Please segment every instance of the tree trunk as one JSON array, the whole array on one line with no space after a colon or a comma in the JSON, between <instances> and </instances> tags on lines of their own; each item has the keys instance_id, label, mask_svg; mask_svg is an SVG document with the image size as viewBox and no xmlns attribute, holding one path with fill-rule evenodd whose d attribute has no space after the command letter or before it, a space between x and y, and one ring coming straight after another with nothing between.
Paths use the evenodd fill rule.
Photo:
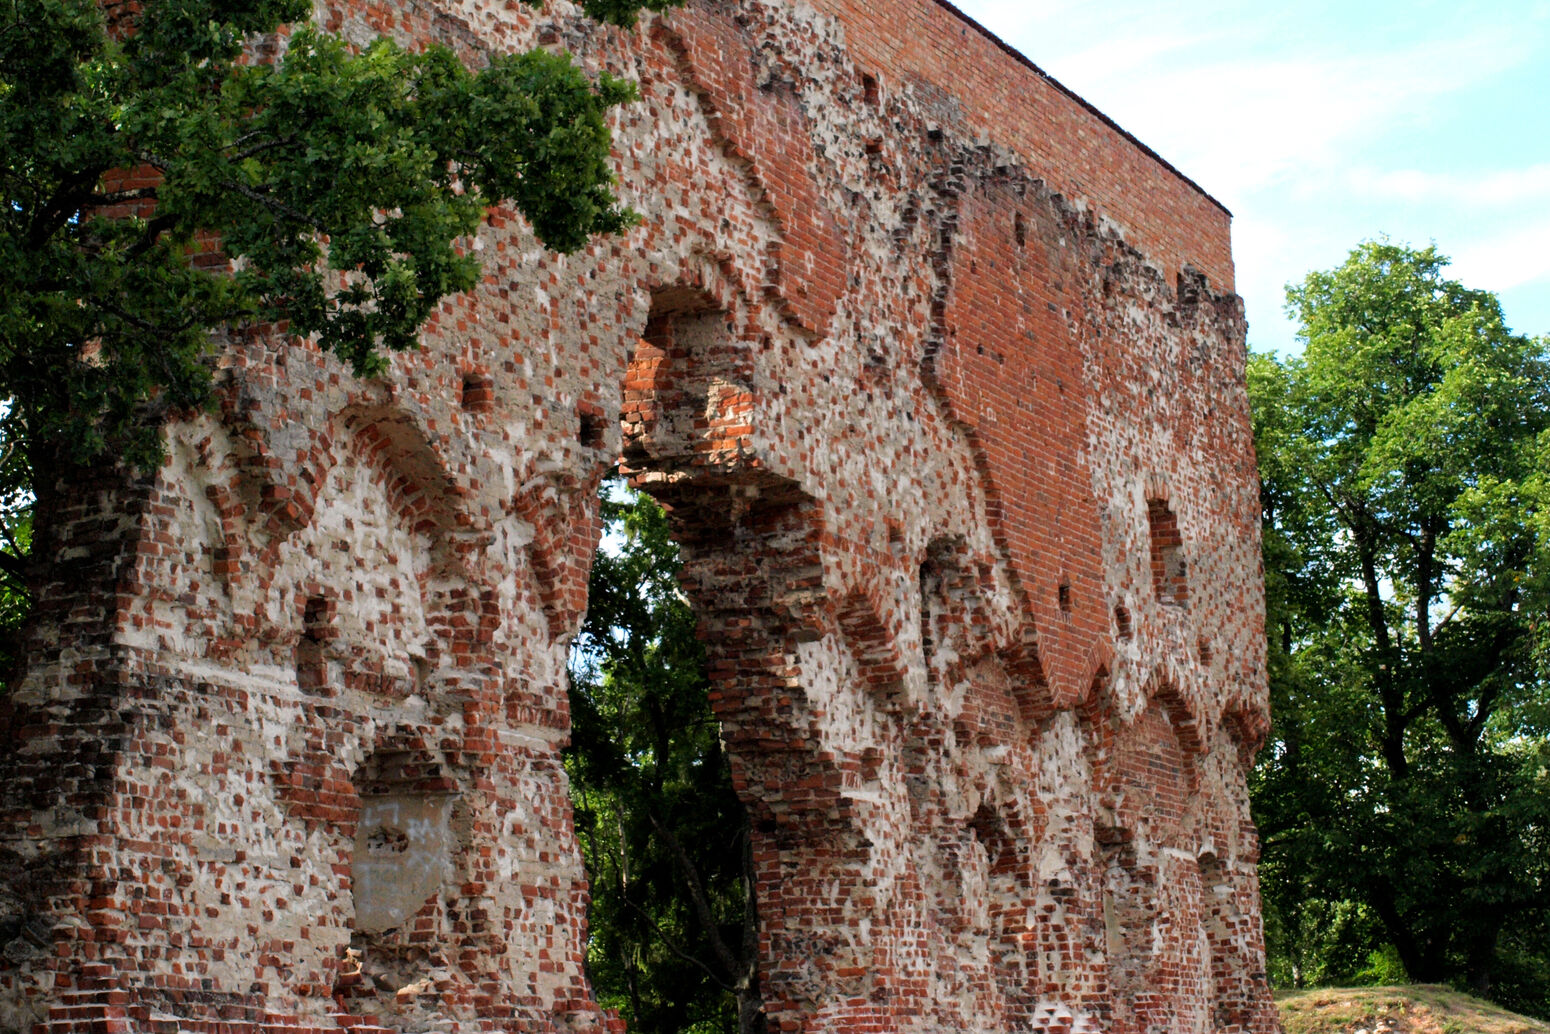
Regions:
<instances>
[{"instance_id":1,"label":"tree trunk","mask_svg":"<svg viewBox=\"0 0 1550 1034\"><path fill-rule=\"evenodd\" d=\"M1469 939L1466 962L1466 978L1472 992L1481 997L1488 997L1494 985L1494 966L1498 941L1502 924L1498 919L1475 931Z\"/></svg>"},{"instance_id":2,"label":"tree trunk","mask_svg":"<svg viewBox=\"0 0 1550 1034\"><path fill-rule=\"evenodd\" d=\"M748 981L737 990L738 1022L739 1034L766 1034L766 1020L763 1003L756 981Z\"/></svg>"},{"instance_id":3,"label":"tree trunk","mask_svg":"<svg viewBox=\"0 0 1550 1034\"><path fill-rule=\"evenodd\" d=\"M1372 904L1400 958L1409 979L1416 983L1440 983L1446 980L1446 965L1441 953L1431 941L1423 942L1403 919L1392 898L1392 890L1374 895Z\"/></svg>"}]
</instances>

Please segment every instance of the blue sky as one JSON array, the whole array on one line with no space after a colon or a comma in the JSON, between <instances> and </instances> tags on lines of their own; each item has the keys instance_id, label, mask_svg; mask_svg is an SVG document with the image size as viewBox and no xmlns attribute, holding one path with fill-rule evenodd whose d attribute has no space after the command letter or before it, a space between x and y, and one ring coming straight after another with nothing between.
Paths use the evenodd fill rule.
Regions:
<instances>
[{"instance_id":1,"label":"blue sky","mask_svg":"<svg viewBox=\"0 0 1550 1034\"><path fill-rule=\"evenodd\" d=\"M1247 306L1251 348L1294 349L1295 328L1283 313L1284 285L1312 269L1335 267L1358 241L1382 235L1419 246L1433 241L1454 260L1451 277L1500 295L1511 328L1534 335L1550 333L1550 0L1433 3L1428 0L1311 0L1294 4L1223 0L1164 5L1153 0L957 0L957 5L1172 162L1233 211L1238 288Z\"/></svg>"}]
</instances>

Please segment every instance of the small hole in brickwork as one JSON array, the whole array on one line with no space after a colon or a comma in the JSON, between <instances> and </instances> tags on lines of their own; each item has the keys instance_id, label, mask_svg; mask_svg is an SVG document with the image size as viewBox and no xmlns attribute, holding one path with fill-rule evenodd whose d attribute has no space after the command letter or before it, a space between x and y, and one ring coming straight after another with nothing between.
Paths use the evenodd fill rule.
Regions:
<instances>
[{"instance_id":1,"label":"small hole in brickwork","mask_svg":"<svg viewBox=\"0 0 1550 1034\"><path fill-rule=\"evenodd\" d=\"M493 381L488 377L475 373L468 373L463 376L460 401L462 408L468 412L488 412L494 408L494 396Z\"/></svg>"},{"instance_id":2,"label":"small hole in brickwork","mask_svg":"<svg viewBox=\"0 0 1550 1034\"><path fill-rule=\"evenodd\" d=\"M877 77L863 72L860 77L862 86L864 99L867 103L875 105L880 103L880 86Z\"/></svg>"},{"instance_id":3,"label":"small hole in brickwork","mask_svg":"<svg viewBox=\"0 0 1550 1034\"><path fill-rule=\"evenodd\" d=\"M982 803L970 820L969 826L974 838L984 850L989 870L993 874L1015 864L1015 849L1010 839L1004 818L987 803Z\"/></svg>"},{"instance_id":4,"label":"small hole in brickwork","mask_svg":"<svg viewBox=\"0 0 1550 1034\"><path fill-rule=\"evenodd\" d=\"M1063 582L1058 588L1058 599L1059 607L1062 612L1070 612L1072 608L1072 592L1070 582Z\"/></svg>"},{"instance_id":5,"label":"small hole in brickwork","mask_svg":"<svg viewBox=\"0 0 1550 1034\"><path fill-rule=\"evenodd\" d=\"M323 595L316 595L308 598L303 611L303 629L306 637L316 642L328 638L333 618L331 602Z\"/></svg>"},{"instance_id":6,"label":"small hole in brickwork","mask_svg":"<svg viewBox=\"0 0 1550 1034\"><path fill-rule=\"evenodd\" d=\"M1027 230L1025 221L1021 214L1016 214L1014 221L1014 235L1017 245L1021 247L1026 245L1027 234Z\"/></svg>"},{"instance_id":7,"label":"small hole in brickwork","mask_svg":"<svg viewBox=\"0 0 1550 1034\"><path fill-rule=\"evenodd\" d=\"M1213 651L1210 643L1206 638L1202 637L1197 641L1197 649L1200 662L1203 665L1211 665L1213 658Z\"/></svg>"},{"instance_id":8,"label":"small hole in brickwork","mask_svg":"<svg viewBox=\"0 0 1550 1034\"><path fill-rule=\"evenodd\" d=\"M1129 639L1133 633L1132 619L1128 608L1122 605L1117 605L1114 609L1114 620L1118 636L1123 639Z\"/></svg>"},{"instance_id":9,"label":"small hole in brickwork","mask_svg":"<svg viewBox=\"0 0 1550 1034\"><path fill-rule=\"evenodd\" d=\"M605 432L605 425L602 417L594 414L584 413L580 417L578 440L581 447L589 449L599 449L604 447L606 439Z\"/></svg>"},{"instance_id":10,"label":"small hole in brickwork","mask_svg":"<svg viewBox=\"0 0 1550 1034\"><path fill-rule=\"evenodd\" d=\"M392 853L399 854L407 852L409 847L409 839L407 834L401 829L382 826L368 834L365 839L365 844L368 850L374 853Z\"/></svg>"}]
</instances>

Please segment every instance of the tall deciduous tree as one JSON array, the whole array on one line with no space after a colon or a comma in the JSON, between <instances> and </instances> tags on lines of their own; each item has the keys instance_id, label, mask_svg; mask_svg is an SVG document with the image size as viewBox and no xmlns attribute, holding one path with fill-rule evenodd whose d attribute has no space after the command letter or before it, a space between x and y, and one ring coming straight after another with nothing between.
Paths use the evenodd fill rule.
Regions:
<instances>
[{"instance_id":1,"label":"tall deciduous tree","mask_svg":"<svg viewBox=\"0 0 1550 1034\"><path fill-rule=\"evenodd\" d=\"M1336 270L1314 273L1287 292L1306 349L1299 358L1252 357L1249 374L1261 468L1276 732L1259 771L1255 802L1265 838L1266 896L1284 930L1306 929L1309 908L1335 915L1348 902L1348 932L1366 922L1395 952L1412 980L1459 982L1541 1015L1550 1010L1550 777L1550 670L1545 653L1550 597L1550 343L1509 333L1495 296L1444 278L1445 259L1434 251L1380 242L1363 244Z\"/></svg>"},{"instance_id":2,"label":"tall deciduous tree","mask_svg":"<svg viewBox=\"0 0 1550 1034\"><path fill-rule=\"evenodd\" d=\"M620 1008L630 1030L644 1034L755 1034L765 1029L757 975L757 930L747 815L735 792L710 705L704 649L695 636L695 619L678 583L679 556L670 536L667 516L653 500L613 484L604 487L605 545L595 556L586 621L572 656L573 744L567 755L578 833L591 881L589 971L603 1004Z\"/></svg>"}]
</instances>

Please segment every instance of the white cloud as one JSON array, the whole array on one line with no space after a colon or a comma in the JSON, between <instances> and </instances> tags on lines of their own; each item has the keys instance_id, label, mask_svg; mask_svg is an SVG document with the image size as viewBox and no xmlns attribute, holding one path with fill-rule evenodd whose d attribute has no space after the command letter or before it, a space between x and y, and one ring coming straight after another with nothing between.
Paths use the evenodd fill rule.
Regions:
<instances>
[{"instance_id":1,"label":"white cloud","mask_svg":"<svg viewBox=\"0 0 1550 1034\"><path fill-rule=\"evenodd\" d=\"M1545 245L1550 239L1550 215L1542 215L1532 222L1468 244L1455 254L1448 275L1470 286L1485 288L1499 293L1526 285L1542 283L1550 290L1550 250Z\"/></svg>"},{"instance_id":2,"label":"white cloud","mask_svg":"<svg viewBox=\"0 0 1550 1034\"><path fill-rule=\"evenodd\" d=\"M1368 167L1353 169L1347 175L1348 189L1359 195L1415 203L1431 203L1483 207L1514 206L1536 203L1550 204L1550 161L1525 168L1473 173L1442 173L1412 169L1384 170Z\"/></svg>"},{"instance_id":3,"label":"white cloud","mask_svg":"<svg viewBox=\"0 0 1550 1034\"><path fill-rule=\"evenodd\" d=\"M1324 187L1326 170L1349 162L1351 152L1404 126L1424 123L1435 100L1487 78L1523 58L1522 50L1495 33L1483 32L1472 37L1430 42L1387 52L1212 59L1222 48L1173 38L1156 45L1122 39L1049 62L1050 72L1094 103L1231 206L1244 195L1286 181L1317 175ZM1155 54L1152 61L1103 62L1100 55L1107 51Z\"/></svg>"}]
</instances>

